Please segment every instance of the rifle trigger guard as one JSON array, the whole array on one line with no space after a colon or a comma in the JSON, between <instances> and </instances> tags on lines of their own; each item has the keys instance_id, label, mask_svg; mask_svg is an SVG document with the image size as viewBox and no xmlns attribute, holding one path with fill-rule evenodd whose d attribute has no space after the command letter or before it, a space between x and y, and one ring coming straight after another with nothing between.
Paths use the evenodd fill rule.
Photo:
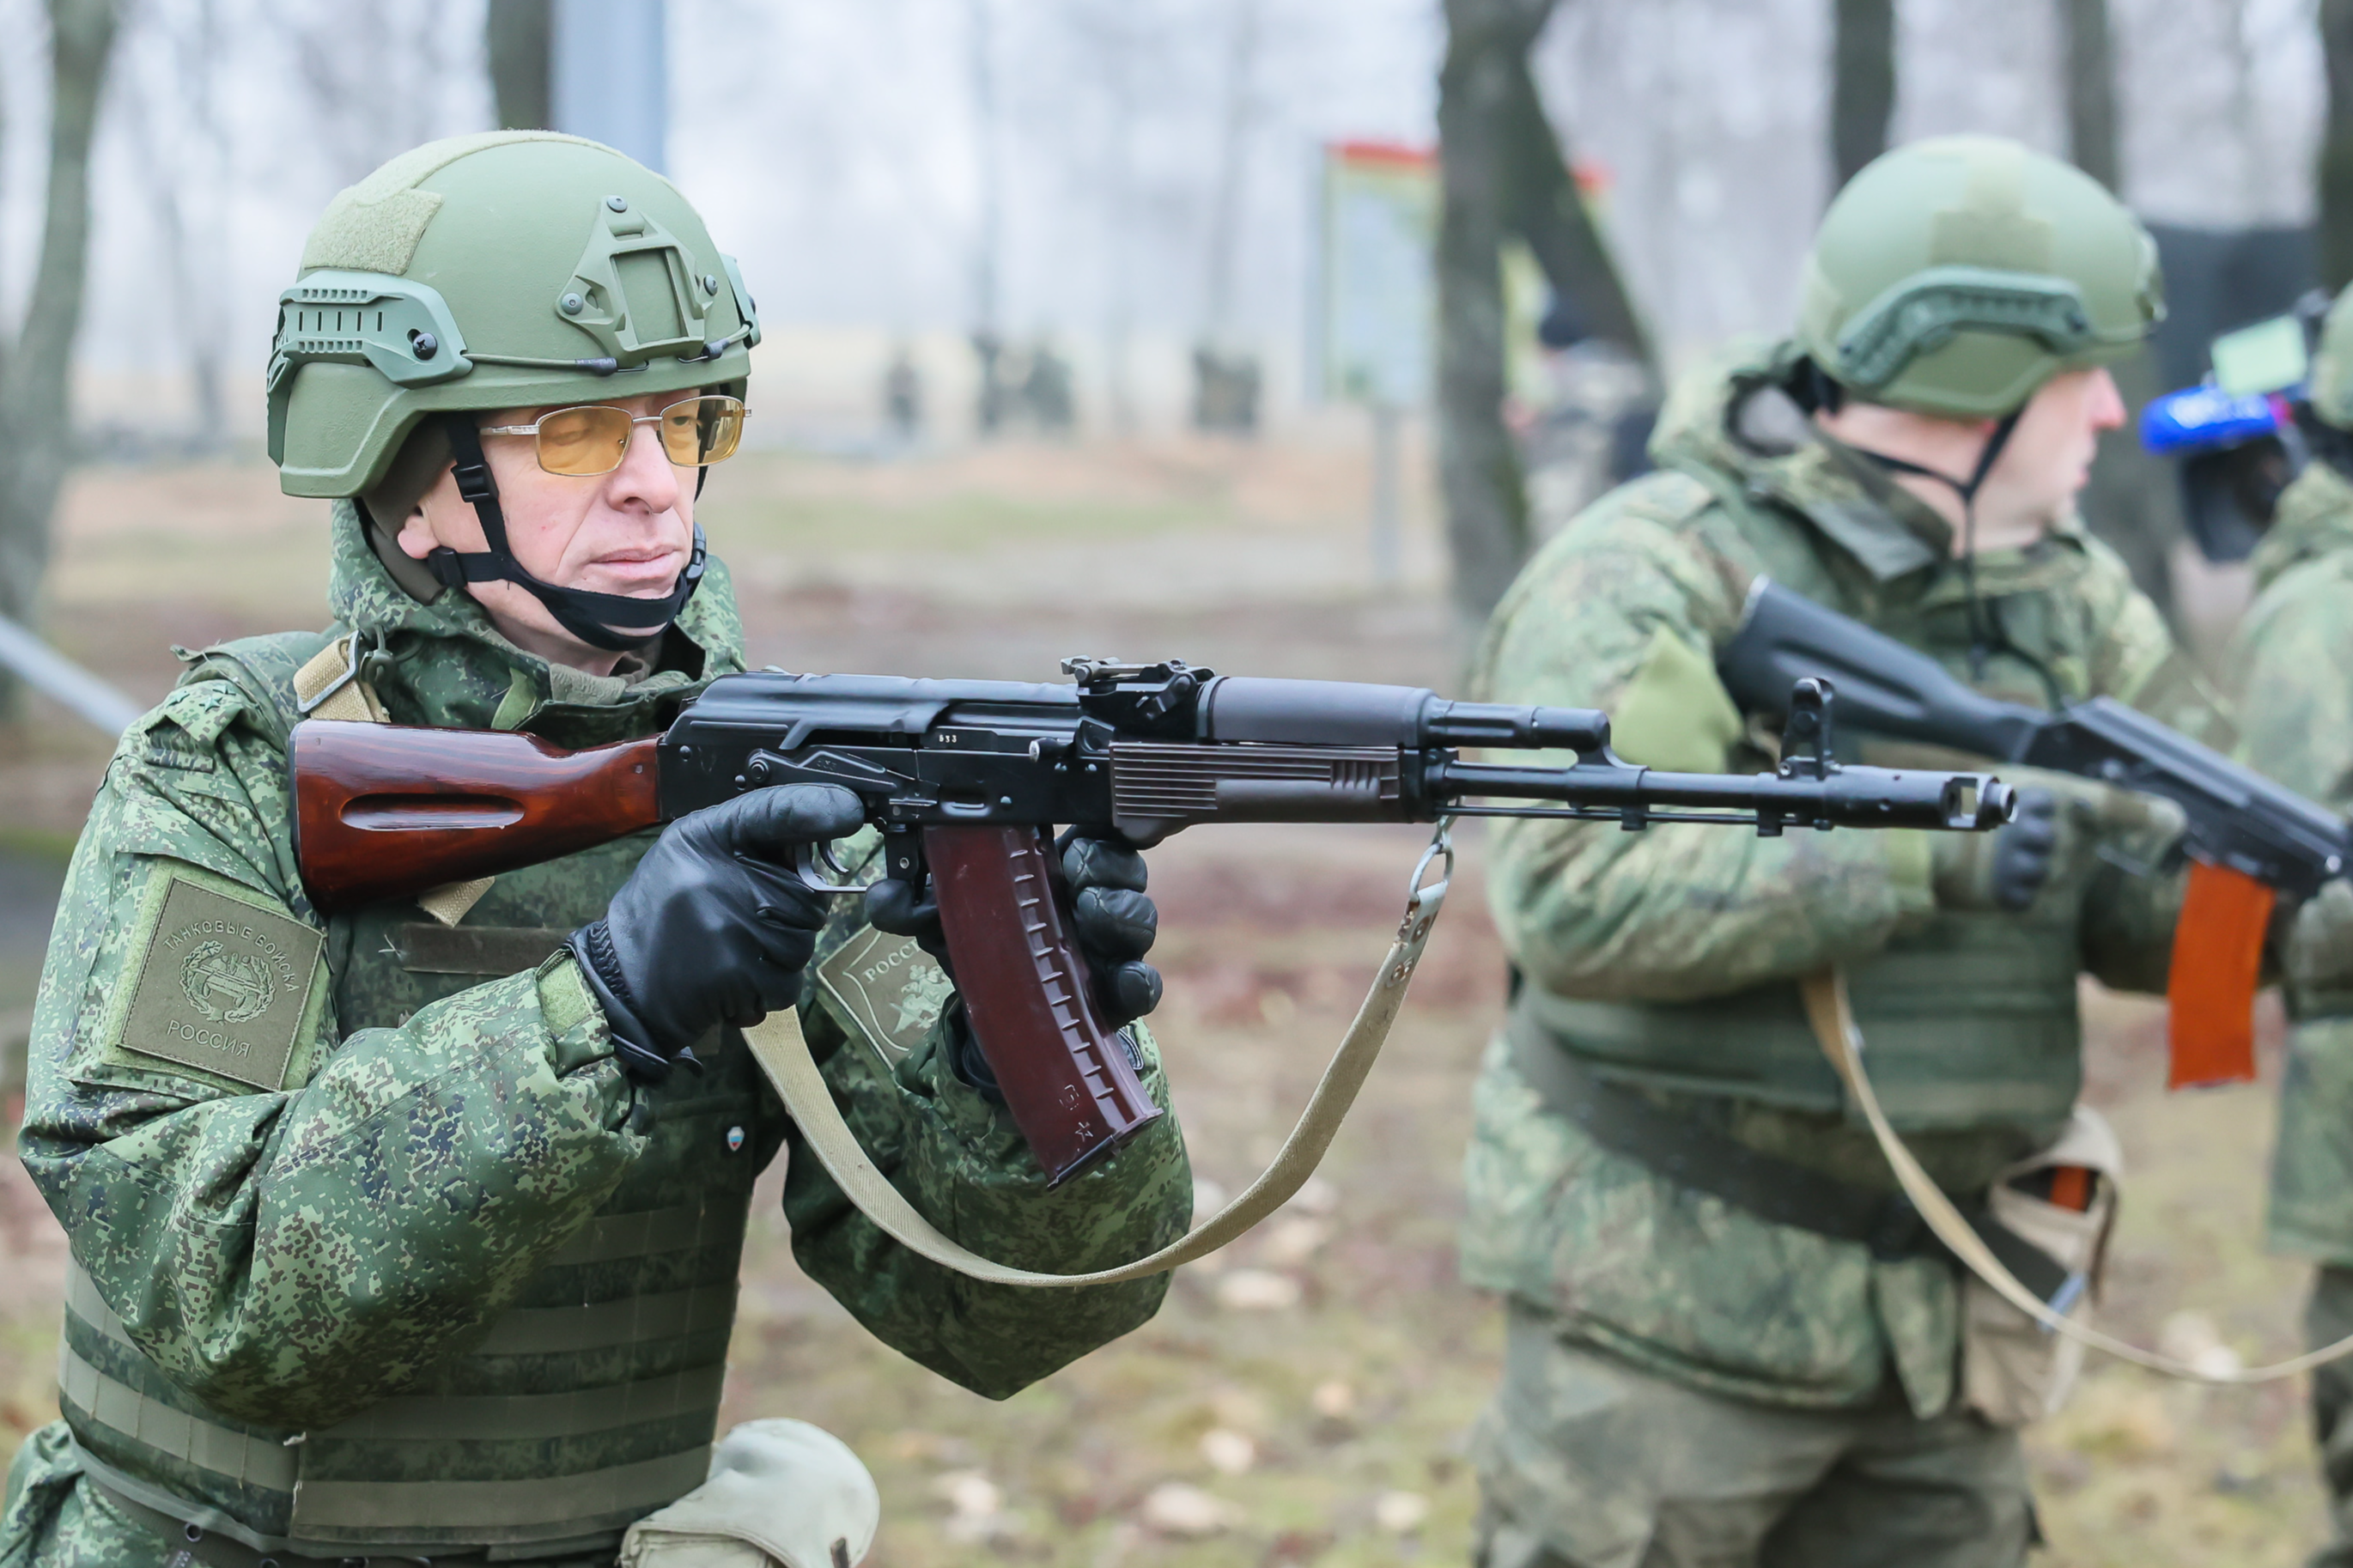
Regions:
<instances>
[{"instance_id":1,"label":"rifle trigger guard","mask_svg":"<svg viewBox=\"0 0 2353 1568\"><path fill-rule=\"evenodd\" d=\"M800 882L812 891L827 895L863 894L878 879L861 882L850 881L851 872L835 855L833 843L827 842L802 842L794 847L794 868Z\"/></svg>"}]
</instances>

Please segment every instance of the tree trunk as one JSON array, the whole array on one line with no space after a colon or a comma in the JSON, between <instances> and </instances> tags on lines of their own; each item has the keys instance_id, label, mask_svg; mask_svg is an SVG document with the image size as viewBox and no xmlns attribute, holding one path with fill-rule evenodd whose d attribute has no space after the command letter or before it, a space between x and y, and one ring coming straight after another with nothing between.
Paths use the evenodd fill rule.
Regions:
<instances>
[{"instance_id":1,"label":"tree trunk","mask_svg":"<svg viewBox=\"0 0 2353 1568\"><path fill-rule=\"evenodd\" d=\"M70 437L69 359L81 316L90 226L90 158L107 67L119 20L116 0L48 0L52 44L50 146L42 240L17 341L0 358L0 613L30 623L50 553L50 518L68 464ZM13 679L0 685L0 717L14 717L22 699Z\"/></svg>"},{"instance_id":2,"label":"tree trunk","mask_svg":"<svg viewBox=\"0 0 2353 1568\"><path fill-rule=\"evenodd\" d=\"M2353 0L2321 0L2319 14L2328 91L2326 127L2317 161L2320 285L2333 292L2353 282Z\"/></svg>"},{"instance_id":3,"label":"tree trunk","mask_svg":"<svg viewBox=\"0 0 2353 1568\"><path fill-rule=\"evenodd\" d=\"M489 65L501 128L510 130L549 129L551 121L552 0L489 0L485 26Z\"/></svg>"},{"instance_id":4,"label":"tree trunk","mask_svg":"<svg viewBox=\"0 0 2353 1568\"><path fill-rule=\"evenodd\" d=\"M1500 142L1509 221L1535 254L1556 294L1571 302L1590 333L1617 343L1657 372L1647 337L1620 275L1576 185L1562 143L1547 119L1523 47L1507 64L1506 100Z\"/></svg>"},{"instance_id":5,"label":"tree trunk","mask_svg":"<svg viewBox=\"0 0 2353 1568\"><path fill-rule=\"evenodd\" d=\"M2113 53L2106 0L2058 0L2062 10L2071 161L2111 190L2119 189L2116 102Z\"/></svg>"},{"instance_id":6,"label":"tree trunk","mask_svg":"<svg viewBox=\"0 0 2353 1568\"><path fill-rule=\"evenodd\" d=\"M1450 39L1440 78L1439 118L1442 201L1437 258L1439 324L1437 395L1438 458L1453 574L1452 593L1461 628L1472 635L1507 588L1529 545L1529 531L1519 458L1501 415L1506 388L1500 249L1511 205L1509 143L1514 131L1515 84L1525 80L1525 55L1553 8L1553 0L1445 0Z\"/></svg>"},{"instance_id":7,"label":"tree trunk","mask_svg":"<svg viewBox=\"0 0 2353 1568\"><path fill-rule=\"evenodd\" d=\"M1841 188L1858 170L1885 151L1896 87L1894 0L1834 0L1831 135L1836 188Z\"/></svg>"}]
</instances>

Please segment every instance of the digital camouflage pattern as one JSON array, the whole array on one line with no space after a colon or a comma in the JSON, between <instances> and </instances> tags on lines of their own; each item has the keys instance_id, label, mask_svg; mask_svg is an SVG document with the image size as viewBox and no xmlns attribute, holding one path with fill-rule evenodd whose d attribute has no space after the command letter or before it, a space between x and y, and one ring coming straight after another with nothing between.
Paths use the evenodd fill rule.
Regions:
<instances>
[{"instance_id":1,"label":"digital camouflage pattern","mask_svg":"<svg viewBox=\"0 0 2353 1568\"><path fill-rule=\"evenodd\" d=\"M1943 519L1859 460L1810 439L1778 394L1757 391L1773 352L1749 348L1677 387L1652 447L1662 471L1623 487L1572 523L1530 563L1491 622L1474 679L1480 698L1609 710L1622 753L1652 765L1737 772L1767 765L1767 754L1712 672L1760 573L1968 669L1965 591ZM1955 1395L1957 1279L1947 1265L1921 1259L1875 1261L1865 1247L1767 1223L1603 1149L1544 1107L1498 1045L1478 1084L1462 1264L1467 1279L1555 1315L1559 1332L1685 1385L1756 1402L1822 1408L1858 1406L1878 1394L1890 1364L1915 1415L1933 1418ZM1792 978L1832 963L1855 965L1931 941L1966 949L1974 929L1936 910L1929 835L1796 832L1775 838L1672 824L1630 835L1609 826L1526 820L1500 826L1490 860L1491 897L1503 936L1528 985L1584 1002L1684 1003ZM2133 870L2163 851L2169 825L2093 792L2078 792L2058 870L2010 942L2073 953L2057 1001L2066 1077L2021 1100L2031 1114L1938 1113L1933 1063L1915 1063L1910 1142L1943 1184L1965 1193L2053 1132L2073 1094L2073 970L2131 989L2161 988L2179 880ZM2030 702L2106 693L2211 737L2221 723L2117 558L2072 522L2032 548L1980 554L1977 589L2006 636L1972 684ZM1663 1096L1750 1145L1856 1182L1891 1182L1859 1115L1779 1109L1758 1100ZM2016 1026L2002 997L1957 983L1936 1005L1951 1018L1985 1017L1974 1037L1991 1052Z\"/></svg>"},{"instance_id":2,"label":"digital camouflage pattern","mask_svg":"<svg viewBox=\"0 0 2353 1568\"><path fill-rule=\"evenodd\" d=\"M1503 1460L1489 1464L1473 1559L1478 1568L2008 1568L2022 1558L2033 1529L2026 1463L2013 1435L1957 1408L1921 1421L1894 1389L1862 1407L1819 1411L1728 1400L1701 1393L1556 1336L1548 1317L1517 1302L1510 1308L1502 1391L1478 1427L1473 1444Z\"/></svg>"},{"instance_id":3,"label":"digital camouflage pattern","mask_svg":"<svg viewBox=\"0 0 2353 1568\"><path fill-rule=\"evenodd\" d=\"M2257 595L2234 639L2232 660L2248 764L2339 814L2353 810L2353 484L2326 462L2315 461L2283 493L2274 522L2253 559ZM2353 1268L2353 889L2334 882L2301 916L2290 944L2285 986L2293 1023L2273 1173L2268 1238L2276 1249Z\"/></svg>"},{"instance_id":4,"label":"digital camouflage pattern","mask_svg":"<svg viewBox=\"0 0 2353 1568\"><path fill-rule=\"evenodd\" d=\"M2283 493L2273 523L2253 558L2257 595L2234 638L2232 661L2248 764L2337 812L2353 811L2353 483L2327 461L2315 460ZM2353 1333L2353 889L2341 880L2330 884L2299 915L2289 942L2284 989L2291 1020L2272 1172L2266 1240L2274 1250L2311 1258L2318 1265L2306 1316L2306 1343L2321 1346ZM2313 1373L2312 1411L2336 1539L2312 1559L2312 1568L2353 1568L2353 1370L2339 1361ZM2343 403L2345 356L2323 344L2331 399ZM2333 332L2349 317L2342 297L2328 317Z\"/></svg>"},{"instance_id":5,"label":"digital camouflage pattern","mask_svg":"<svg viewBox=\"0 0 2353 1568\"><path fill-rule=\"evenodd\" d=\"M752 1176L795 1135L738 1039L713 1043L711 1078L633 1091L568 955L495 976L397 959L419 922L407 904L324 921L303 896L290 841L284 755L291 673L322 641L291 634L195 656L180 687L121 742L76 854L38 998L22 1154L111 1314L168 1384L146 1393L261 1432L321 1430L396 1392L427 1389L501 1310L658 1289L732 1290ZM1068 1271L1109 1266L1174 1238L1190 1215L1190 1179L1175 1120L1051 1193L1005 1111L955 1079L935 1026L896 1058L855 1047L852 1019L811 988L805 1029L867 1150L932 1223L966 1245L1020 1266ZM422 605L393 584L343 501L335 506L332 607L338 627L360 630L367 675L396 722L528 730L568 747L654 732L704 679L742 668L741 638L724 569L716 561L649 673L603 681L549 665L506 644L464 595ZM1166 1280L1052 1294L976 1284L906 1253L851 1208L814 1161L792 1163L784 1200L799 1263L887 1343L968 1388L1001 1398L1150 1317ZM58 1425L36 1435L17 1458L0 1544L5 1568L161 1559L155 1542L73 1478L81 1460ZM249 927L289 952L295 928L325 937L319 974L277 1089L168 1058L157 1022L209 1005L223 1033L272 1024L301 992L239 960L262 950L235 935L198 963L185 942L159 964L156 943L206 921ZM645 837L501 879L465 922L506 932L508 958L596 914L650 839ZM614 1265L565 1247L603 1207L631 1213L686 1204L710 1217L687 1248ZM604 1385L661 1371L581 1357L564 1374ZM140 1478L185 1495L198 1483L157 1458ZM823 937L821 958L866 934L848 912ZM336 1450L359 1479L382 1458L356 1441ZM1153 1046L1139 1029L1155 1099L1166 1102ZM251 1499L206 1498L231 1513ZM127 1474L139 1454L109 1456Z\"/></svg>"}]
</instances>

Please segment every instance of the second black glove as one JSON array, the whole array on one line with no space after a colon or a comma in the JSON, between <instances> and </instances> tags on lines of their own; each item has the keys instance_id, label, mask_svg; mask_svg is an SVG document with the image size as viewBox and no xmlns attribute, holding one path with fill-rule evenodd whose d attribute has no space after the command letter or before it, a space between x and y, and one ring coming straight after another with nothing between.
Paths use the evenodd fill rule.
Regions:
<instances>
[{"instance_id":1,"label":"second black glove","mask_svg":"<svg viewBox=\"0 0 2353 1568\"><path fill-rule=\"evenodd\" d=\"M1092 974L1097 1003L1106 1023L1115 1029L1153 1011L1162 996L1163 982L1155 968L1140 961L1156 940L1157 909L1145 892L1147 874L1141 854L1121 840L1085 836L1074 827L1057 839L1056 852L1071 903L1072 935ZM865 894L865 918L879 931L912 938L945 970L951 968L936 901L918 899L915 889L903 879L889 879L875 882Z\"/></svg>"}]
</instances>

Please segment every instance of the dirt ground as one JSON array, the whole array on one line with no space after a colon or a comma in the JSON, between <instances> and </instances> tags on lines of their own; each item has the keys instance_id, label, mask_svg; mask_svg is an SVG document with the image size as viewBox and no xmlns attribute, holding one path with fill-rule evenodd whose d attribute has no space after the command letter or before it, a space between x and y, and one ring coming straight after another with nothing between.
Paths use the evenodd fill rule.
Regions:
<instances>
[{"instance_id":1,"label":"dirt ground","mask_svg":"<svg viewBox=\"0 0 2353 1568\"><path fill-rule=\"evenodd\" d=\"M782 1218L764 1204L747 1259L726 1419L787 1413L822 1423L858 1447L880 1479L888 1518L872 1563L896 1568L997 1560L1071 1567L1462 1562L1475 1499L1463 1436L1497 1375L1498 1311L1455 1283L1452 1254L1470 1078L1499 1009L1503 960L1482 904L1474 833L1458 890L1385 1059L1315 1186L1260 1233L1177 1276L1163 1313L1144 1330L1001 1405L966 1394L881 1348L793 1268ZM706 514L713 547L734 565L756 659L796 668L1049 678L1062 654L1176 655L1233 671L1452 684L1456 666L1426 500L1412 512L1404 583L1375 584L1363 536L1363 456L1340 440L1271 448L1200 443L1000 448L870 464L754 454L714 479ZM1394 921L1419 836L1377 829L1272 828L1189 833L1154 854L1169 998L1158 1019L1188 1142L1206 1186L1236 1191L1269 1157L1343 1027ZM2095 1364L2069 1408L2031 1439L2052 1566L2296 1563L2322 1532L2299 1384L2210 1394ZM2093 1094L2123 1131L2133 1172L2116 1249L2107 1321L2144 1342L2227 1347L2252 1361L2291 1352L2305 1270L2259 1253L2262 1173L2273 1121L2268 1088L2164 1096L2160 1005L2093 995ZM266 469L229 467L82 474L67 508L49 631L63 647L143 698L160 693L176 668L167 647L322 619L320 511L278 497ZM0 1022L26 1005L57 847L75 831L105 752L47 713L0 739L0 781L15 808L0 857ZM61 1237L12 1160L0 1163L0 1441L50 1417ZM2276 1018L2269 1026L2265 1084L2276 1083Z\"/></svg>"}]
</instances>

